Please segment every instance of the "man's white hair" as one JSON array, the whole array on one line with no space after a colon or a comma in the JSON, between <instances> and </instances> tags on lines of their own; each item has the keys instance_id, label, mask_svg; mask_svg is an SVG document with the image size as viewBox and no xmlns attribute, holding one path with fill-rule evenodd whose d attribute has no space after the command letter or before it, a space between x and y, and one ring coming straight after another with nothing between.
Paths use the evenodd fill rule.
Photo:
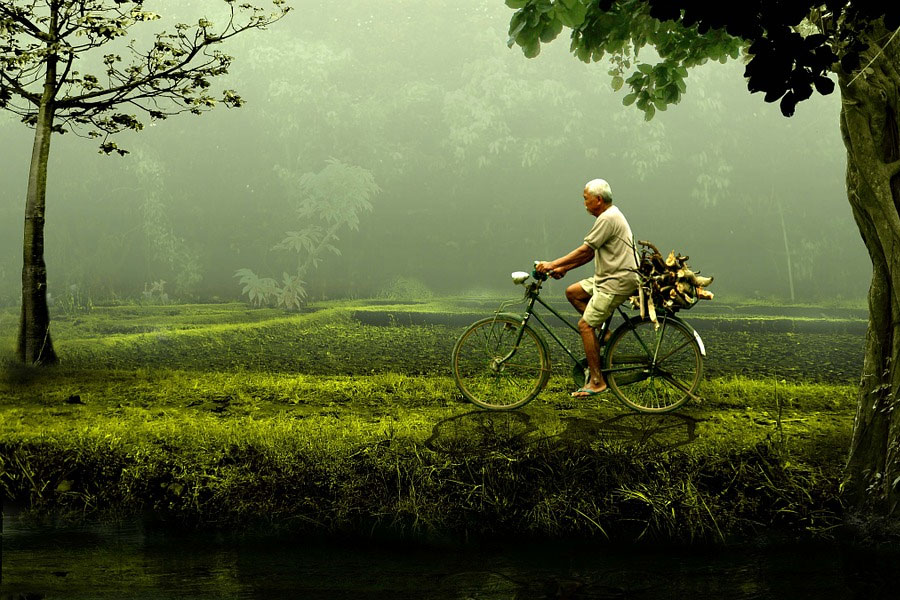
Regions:
<instances>
[{"instance_id":1,"label":"man's white hair","mask_svg":"<svg viewBox=\"0 0 900 600\"><path fill-rule=\"evenodd\" d=\"M585 189L591 196L600 197L608 204L612 204L613 200L611 189L607 181L598 178L590 181L585 185Z\"/></svg>"}]
</instances>

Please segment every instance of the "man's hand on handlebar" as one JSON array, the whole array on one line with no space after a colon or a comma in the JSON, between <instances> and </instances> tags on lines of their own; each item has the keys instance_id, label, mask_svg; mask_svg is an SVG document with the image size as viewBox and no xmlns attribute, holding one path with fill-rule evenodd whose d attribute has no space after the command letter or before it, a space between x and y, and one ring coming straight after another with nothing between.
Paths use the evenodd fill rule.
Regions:
<instances>
[{"instance_id":1,"label":"man's hand on handlebar","mask_svg":"<svg viewBox=\"0 0 900 600\"><path fill-rule=\"evenodd\" d=\"M565 274L565 270L560 269L551 267L551 262L547 261L537 261L535 265L535 270L541 273L546 273L551 277L555 279L561 279Z\"/></svg>"}]
</instances>

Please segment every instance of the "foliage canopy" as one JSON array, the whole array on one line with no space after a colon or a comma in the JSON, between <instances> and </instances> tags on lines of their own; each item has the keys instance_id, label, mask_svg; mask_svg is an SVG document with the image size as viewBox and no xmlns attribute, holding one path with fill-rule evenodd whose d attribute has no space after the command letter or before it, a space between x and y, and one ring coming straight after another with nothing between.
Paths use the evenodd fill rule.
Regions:
<instances>
[{"instance_id":1,"label":"foliage canopy","mask_svg":"<svg viewBox=\"0 0 900 600\"><path fill-rule=\"evenodd\" d=\"M780 101L781 113L791 117L798 103L811 97L813 90L828 95L835 87L827 73L839 70L850 72L860 69L860 55L867 47L865 38L879 17L890 31L900 26L900 4L862 0L849 3L837 0L793 0L789 1L753 0L729 3L703 0L506 0L506 5L517 10L511 19L509 45L519 44L528 58L540 53L540 45L556 38L565 26L571 29L571 51L584 62L597 61L610 56L612 84L616 90L627 84L632 91L623 98L624 105L636 104L650 120L656 112L680 101L689 68L711 60L736 59L743 48L749 56L745 73L750 92L764 92L766 102ZM655 48L661 60L655 65L637 62L639 50L649 45Z\"/></svg>"},{"instance_id":2,"label":"foliage canopy","mask_svg":"<svg viewBox=\"0 0 900 600\"><path fill-rule=\"evenodd\" d=\"M198 114L220 103L233 108L244 102L234 90L223 90L218 100L212 95L210 79L227 73L233 58L215 47L246 30L263 28L283 17L290 9L283 0L273 0L274 12L246 3L225 0L224 24L217 25L203 17L193 24L174 23L171 30L158 31L146 47L139 48L132 29L138 24L162 19L160 15L144 9L144 0L59 0L29 1L0 2L0 107L18 115L25 124L36 126L42 99L52 99L53 131L59 133L70 131L93 138L101 138L101 152L125 154L108 136L126 130L142 130L144 119L160 120L184 112Z\"/></svg>"}]
</instances>

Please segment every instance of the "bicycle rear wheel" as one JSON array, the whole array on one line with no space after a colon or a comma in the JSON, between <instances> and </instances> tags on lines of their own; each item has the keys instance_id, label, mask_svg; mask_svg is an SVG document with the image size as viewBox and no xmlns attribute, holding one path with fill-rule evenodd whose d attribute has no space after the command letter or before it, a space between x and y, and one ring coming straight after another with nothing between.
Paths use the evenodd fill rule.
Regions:
<instances>
[{"instance_id":1,"label":"bicycle rear wheel","mask_svg":"<svg viewBox=\"0 0 900 600\"><path fill-rule=\"evenodd\" d=\"M468 400L481 407L493 410L509 410L521 407L538 395L548 381L551 372L549 352L545 342L530 327L522 325L521 320L513 316L500 316L479 320L464 332L456 343L452 355L452 369L454 378L459 389Z\"/></svg>"},{"instance_id":2,"label":"bicycle rear wheel","mask_svg":"<svg viewBox=\"0 0 900 600\"><path fill-rule=\"evenodd\" d=\"M667 317L661 317L658 330L651 321L635 319L622 325L614 332L606 355L607 381L612 391L625 404L638 412L663 413L677 409L696 394L702 374L702 353L692 330L682 323Z\"/></svg>"}]
</instances>

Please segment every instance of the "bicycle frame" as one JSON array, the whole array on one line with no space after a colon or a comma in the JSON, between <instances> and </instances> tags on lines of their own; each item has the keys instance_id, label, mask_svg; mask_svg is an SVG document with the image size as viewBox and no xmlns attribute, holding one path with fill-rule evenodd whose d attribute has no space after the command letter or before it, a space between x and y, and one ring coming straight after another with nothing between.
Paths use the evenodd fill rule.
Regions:
<instances>
[{"instance_id":1,"label":"bicycle frame","mask_svg":"<svg viewBox=\"0 0 900 600\"><path fill-rule=\"evenodd\" d=\"M534 312L535 303L540 304L580 337L581 333L577 327L573 325L555 309L540 298L539 293L542 286L540 280L537 280L526 288L526 295L528 302L522 322L523 327L533 316L543 328L577 365L583 360L577 357L541 317L539 313ZM504 362L514 355L524 334L524 326L518 333L513 350L499 362ZM600 328L601 338L609 328L612 317L611 315ZM621 309L617 307L618 312L627 323L628 319Z\"/></svg>"},{"instance_id":2,"label":"bicycle frame","mask_svg":"<svg viewBox=\"0 0 900 600\"><path fill-rule=\"evenodd\" d=\"M542 287L542 281L536 278L535 282L526 287L526 295L528 302L522 321L523 326L519 331L512 351L496 363L502 364L515 355L525 331L524 327L533 316L543 328L571 359L576 364L582 364L582 359L575 355L538 313L534 311L534 306L537 302L555 316L580 337L581 332L554 308L541 299L539 294ZM640 337L636 335L635 338L647 354L652 357L648 365L649 370L667 357L658 360L659 346L663 338L663 333L658 337L656 347L651 351ZM623 326L628 326L633 330L632 319L617 305L616 310L623 319ZM600 368L604 374L622 371L634 371L636 367L632 366L613 368ZM612 314L600 328L600 339L602 340L605 334L609 330L612 318ZM681 321L674 316L662 313L660 326L664 333L667 321L671 319ZM684 323L694 334L697 338L703 355L706 355L703 345L693 328ZM678 350L670 351L669 355Z\"/></svg>"}]
</instances>

